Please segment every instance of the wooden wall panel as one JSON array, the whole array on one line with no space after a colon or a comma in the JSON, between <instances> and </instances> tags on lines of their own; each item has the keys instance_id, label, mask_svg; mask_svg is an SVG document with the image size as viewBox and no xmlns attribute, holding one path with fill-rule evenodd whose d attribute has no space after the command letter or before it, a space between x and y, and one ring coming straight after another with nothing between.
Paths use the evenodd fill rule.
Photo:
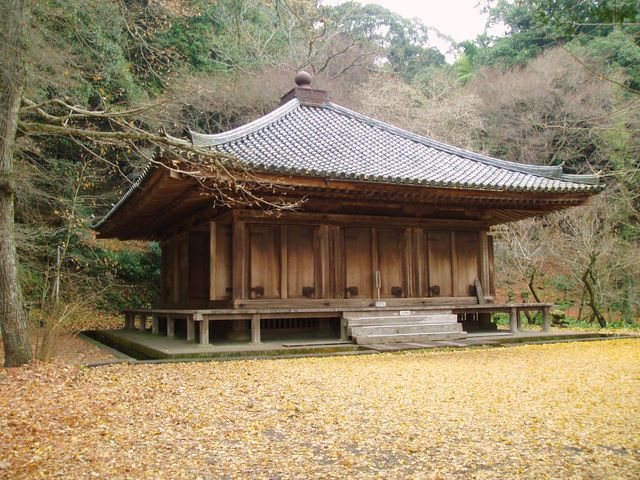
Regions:
<instances>
[{"instance_id":1,"label":"wooden wall panel","mask_svg":"<svg viewBox=\"0 0 640 480\"><path fill-rule=\"evenodd\" d=\"M358 291L357 298L373 298L373 272L371 247L372 237L371 229L367 228L344 228L344 253L345 275L345 288L357 287Z\"/></svg>"},{"instance_id":2,"label":"wooden wall panel","mask_svg":"<svg viewBox=\"0 0 640 480\"><path fill-rule=\"evenodd\" d=\"M428 296L427 288L428 284L428 260L426 254L426 237L424 231L421 229L413 229L413 255L412 259L414 266L414 274L413 278L414 284L414 296L419 297L424 297Z\"/></svg>"},{"instance_id":3,"label":"wooden wall panel","mask_svg":"<svg viewBox=\"0 0 640 480\"><path fill-rule=\"evenodd\" d=\"M315 279L314 283L315 287L315 298L326 298L329 291L329 252L328 229L326 225L321 225L314 228L314 243L313 247L315 254L314 259Z\"/></svg>"},{"instance_id":4,"label":"wooden wall panel","mask_svg":"<svg viewBox=\"0 0 640 480\"><path fill-rule=\"evenodd\" d=\"M250 298L259 298L272 299L280 297L280 254L279 227L270 225L249 224L249 231L250 256L249 265L249 277L250 281L249 286ZM255 290L257 287L261 287L265 290L263 295L257 294Z\"/></svg>"},{"instance_id":5,"label":"wooden wall panel","mask_svg":"<svg viewBox=\"0 0 640 480\"><path fill-rule=\"evenodd\" d=\"M188 293L190 299L208 299L210 287L210 244L209 232L203 231L191 231L188 236L188 259L189 271L188 276L189 280Z\"/></svg>"},{"instance_id":6,"label":"wooden wall panel","mask_svg":"<svg viewBox=\"0 0 640 480\"><path fill-rule=\"evenodd\" d=\"M459 231L455 233L456 267L456 277L455 296L469 296L474 293L471 289L474 285L474 280L479 278L479 236L478 232L465 232Z\"/></svg>"},{"instance_id":7,"label":"wooden wall panel","mask_svg":"<svg viewBox=\"0 0 640 480\"><path fill-rule=\"evenodd\" d=\"M171 289L170 302L173 304L177 304L179 300L179 243L176 237L170 241L170 245L169 249L171 253L171 266L170 270L171 274Z\"/></svg>"},{"instance_id":8,"label":"wooden wall panel","mask_svg":"<svg viewBox=\"0 0 640 480\"><path fill-rule=\"evenodd\" d=\"M219 300L230 299L233 287L232 278L232 234L230 225L224 225L218 224L215 229L215 254L214 271L212 277L215 283L215 288L212 300Z\"/></svg>"},{"instance_id":9,"label":"wooden wall panel","mask_svg":"<svg viewBox=\"0 0 640 480\"><path fill-rule=\"evenodd\" d=\"M343 233L340 227L331 225L327 227L328 253L327 272L328 270L328 289L325 298L345 298L345 291L346 274L344 247L345 243Z\"/></svg>"},{"instance_id":10,"label":"wooden wall panel","mask_svg":"<svg viewBox=\"0 0 640 480\"><path fill-rule=\"evenodd\" d=\"M248 275L248 239L247 226L244 222L234 221L232 225L232 293L233 299L244 299L248 297L248 286L249 282Z\"/></svg>"},{"instance_id":11,"label":"wooden wall panel","mask_svg":"<svg viewBox=\"0 0 640 480\"><path fill-rule=\"evenodd\" d=\"M308 298L315 298L315 266L314 243L314 228L305 226L288 226L286 232L287 256L287 292L289 298L306 298L303 294L303 287L309 287L314 289L314 293Z\"/></svg>"},{"instance_id":12,"label":"wooden wall panel","mask_svg":"<svg viewBox=\"0 0 640 480\"><path fill-rule=\"evenodd\" d=\"M407 287L405 279L405 234L404 230L396 229L377 229L378 249L378 267L381 277L381 295L384 297L403 297L407 296ZM398 295L394 295L391 290L395 288L402 289L402 293Z\"/></svg>"},{"instance_id":13,"label":"wooden wall panel","mask_svg":"<svg viewBox=\"0 0 640 480\"><path fill-rule=\"evenodd\" d=\"M429 296L452 296L452 274L451 251L451 237L450 232L444 231L430 231L427 233L428 265ZM431 289L436 286L439 287L439 295L434 295Z\"/></svg>"},{"instance_id":14,"label":"wooden wall panel","mask_svg":"<svg viewBox=\"0 0 640 480\"><path fill-rule=\"evenodd\" d=\"M161 243L162 266L161 264L161 304L164 305L169 303L171 290L171 272L170 268L171 264L170 250L170 243L166 241Z\"/></svg>"},{"instance_id":15,"label":"wooden wall panel","mask_svg":"<svg viewBox=\"0 0 640 480\"><path fill-rule=\"evenodd\" d=\"M177 288L178 294L178 302L182 304L188 304L189 298L188 287L189 289L189 247L188 236L186 233L177 238L178 262Z\"/></svg>"}]
</instances>

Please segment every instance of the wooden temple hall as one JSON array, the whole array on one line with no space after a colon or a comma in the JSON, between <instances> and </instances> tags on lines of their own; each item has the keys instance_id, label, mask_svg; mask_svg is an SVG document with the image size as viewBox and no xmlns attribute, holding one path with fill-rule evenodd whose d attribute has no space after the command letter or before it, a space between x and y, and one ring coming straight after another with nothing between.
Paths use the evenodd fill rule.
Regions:
<instances>
[{"instance_id":1,"label":"wooden temple hall","mask_svg":"<svg viewBox=\"0 0 640 480\"><path fill-rule=\"evenodd\" d=\"M582 204L602 189L597 177L565 174L562 167L526 165L492 158L431 140L331 103L325 91L311 88L311 77L303 71L296 76L296 86L284 96L280 107L257 120L222 134L191 133L193 146L225 153L251 172L251 178L269 183L262 195L303 201L298 210L273 212L217 200L206 182L168 168L149 167L125 196L94 226L100 238L158 240L162 247L161 302L156 308L126 311L126 327L202 344L254 343L296 337L351 340L361 344L464 338L466 330L479 326L491 328L490 313L499 311L510 312L515 332L520 310L548 310L550 304L495 304L494 245L490 227ZM217 175L203 163L199 174L214 183Z\"/></svg>"}]
</instances>

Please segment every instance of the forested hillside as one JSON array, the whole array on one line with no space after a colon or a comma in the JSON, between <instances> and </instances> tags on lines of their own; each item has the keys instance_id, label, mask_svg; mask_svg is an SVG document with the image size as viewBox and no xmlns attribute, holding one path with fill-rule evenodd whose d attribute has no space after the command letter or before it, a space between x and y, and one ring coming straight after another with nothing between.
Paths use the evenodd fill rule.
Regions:
<instances>
[{"instance_id":1,"label":"forested hillside","mask_svg":"<svg viewBox=\"0 0 640 480\"><path fill-rule=\"evenodd\" d=\"M429 28L417 20L408 20L382 8L349 3L327 8L305 0L43 0L33 3L28 42L28 70L19 124L15 208L17 244L23 292L34 320L55 317L80 307L108 311L153 303L157 292L160 255L158 245L95 240L90 227L128 187L153 155L153 145L118 138L90 139L58 131L45 134L32 125L53 123L48 116L82 115L55 121L57 126L81 125L83 129L116 132L126 129L183 136L189 129L212 133L238 126L275 108L300 68L315 74L314 85L329 91L332 101L435 139L509 160L540 164L563 165L572 173L601 173L608 188L592 205L496 231L503 295L561 303L572 315L599 322L633 322L640 313L640 20L637 0L584 2L545 0L511 3L501 0L487 4L493 21L506 23L509 32L504 38L481 37L454 47L459 57L455 64L447 64L443 53L428 46ZM54 307L58 283L61 307ZM112 112L93 116L84 112Z\"/></svg>"}]
</instances>

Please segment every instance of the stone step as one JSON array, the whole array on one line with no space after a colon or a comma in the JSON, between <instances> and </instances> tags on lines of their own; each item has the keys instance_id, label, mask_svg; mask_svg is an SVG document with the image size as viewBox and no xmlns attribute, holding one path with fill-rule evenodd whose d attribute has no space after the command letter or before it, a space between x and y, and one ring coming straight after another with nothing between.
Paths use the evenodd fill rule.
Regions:
<instances>
[{"instance_id":1,"label":"stone step","mask_svg":"<svg viewBox=\"0 0 640 480\"><path fill-rule=\"evenodd\" d=\"M388 317L398 317L428 315L451 314L451 309L423 310L412 310L408 309L404 310L400 309L401 310L391 310L369 311L358 311L346 312L343 314L344 318L360 318L367 317L365 318Z\"/></svg>"},{"instance_id":2,"label":"stone step","mask_svg":"<svg viewBox=\"0 0 640 480\"><path fill-rule=\"evenodd\" d=\"M403 316L374 316L350 317L345 314L343 318L346 322L346 325L350 327L365 326L406 325L425 324L434 324L457 323L457 315L451 314L423 314Z\"/></svg>"},{"instance_id":3,"label":"stone step","mask_svg":"<svg viewBox=\"0 0 640 480\"><path fill-rule=\"evenodd\" d=\"M466 338L466 332L442 332L440 333L415 333L388 335L372 335L355 337L354 339L358 345L381 344L419 342L428 342L444 340L453 340Z\"/></svg>"},{"instance_id":4,"label":"stone step","mask_svg":"<svg viewBox=\"0 0 640 480\"><path fill-rule=\"evenodd\" d=\"M414 324L373 325L347 327L348 334L353 337L375 335L387 335L400 334L423 333L456 332L462 332L462 324L458 323L418 323Z\"/></svg>"}]
</instances>

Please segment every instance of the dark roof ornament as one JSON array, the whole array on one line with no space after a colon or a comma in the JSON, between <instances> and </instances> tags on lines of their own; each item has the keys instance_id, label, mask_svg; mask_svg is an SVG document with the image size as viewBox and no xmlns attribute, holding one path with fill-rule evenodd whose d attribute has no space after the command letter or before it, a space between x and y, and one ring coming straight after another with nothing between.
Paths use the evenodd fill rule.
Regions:
<instances>
[{"instance_id":1,"label":"dark roof ornament","mask_svg":"<svg viewBox=\"0 0 640 480\"><path fill-rule=\"evenodd\" d=\"M295 77L295 81L296 85L300 88L310 88L312 81L313 78L311 74L303 70L302 70L297 73Z\"/></svg>"},{"instance_id":2,"label":"dark roof ornament","mask_svg":"<svg viewBox=\"0 0 640 480\"><path fill-rule=\"evenodd\" d=\"M302 105L321 106L328 103L328 96L326 91L312 88L311 85L313 78L311 74L301 69L295 76L295 87L281 98L281 106L293 99L297 99Z\"/></svg>"}]
</instances>

